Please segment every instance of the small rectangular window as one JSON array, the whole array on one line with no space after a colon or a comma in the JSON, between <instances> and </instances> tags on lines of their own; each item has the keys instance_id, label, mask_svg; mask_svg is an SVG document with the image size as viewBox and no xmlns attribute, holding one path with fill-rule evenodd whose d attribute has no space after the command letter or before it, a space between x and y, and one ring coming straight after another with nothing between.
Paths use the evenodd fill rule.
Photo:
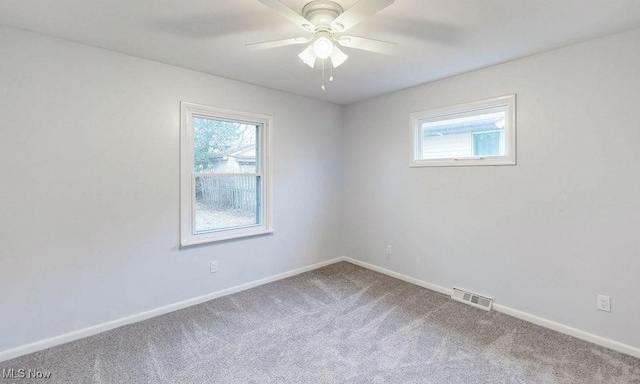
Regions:
<instances>
[{"instance_id":1,"label":"small rectangular window","mask_svg":"<svg viewBox=\"0 0 640 384\"><path fill-rule=\"evenodd\" d=\"M410 163L411 167L432 166L506 165L512 165L516 163L516 148L515 95L502 97L433 110L422 111L411 114L411 152Z\"/></svg>"},{"instance_id":2,"label":"small rectangular window","mask_svg":"<svg viewBox=\"0 0 640 384\"><path fill-rule=\"evenodd\" d=\"M271 117L263 115L229 110L182 102L181 181L181 242L183 246L267 233L272 232L270 212L270 196L268 140Z\"/></svg>"}]
</instances>

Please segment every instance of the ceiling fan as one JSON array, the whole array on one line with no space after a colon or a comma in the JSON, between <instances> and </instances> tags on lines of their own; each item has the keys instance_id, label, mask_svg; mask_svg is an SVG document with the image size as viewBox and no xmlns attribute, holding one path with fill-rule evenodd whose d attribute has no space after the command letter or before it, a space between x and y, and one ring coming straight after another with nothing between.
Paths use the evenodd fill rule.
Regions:
<instances>
[{"instance_id":1,"label":"ceiling fan","mask_svg":"<svg viewBox=\"0 0 640 384\"><path fill-rule=\"evenodd\" d=\"M337 2L328 0L314 0L305 5L301 15L278 0L257 0L308 32L310 36L250 44L246 45L249 49L256 50L268 49L292 45L309 44L307 48L298 55L303 62L313 69L320 58L324 69L324 59L329 59L332 69L337 67L344 63L348 57L337 45L383 54L391 54L399 45L396 43L346 35L341 34L361 22L367 17L376 13L394 3L394 0L360 0L345 11ZM326 89L323 83L322 90Z\"/></svg>"}]
</instances>

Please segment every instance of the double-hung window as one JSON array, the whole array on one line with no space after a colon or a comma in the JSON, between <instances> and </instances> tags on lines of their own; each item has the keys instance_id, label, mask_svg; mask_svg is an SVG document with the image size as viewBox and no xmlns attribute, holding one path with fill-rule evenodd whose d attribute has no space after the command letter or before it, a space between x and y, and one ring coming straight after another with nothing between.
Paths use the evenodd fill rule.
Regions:
<instances>
[{"instance_id":1,"label":"double-hung window","mask_svg":"<svg viewBox=\"0 0 640 384\"><path fill-rule=\"evenodd\" d=\"M272 232L271 205L271 187L269 169L269 131L272 124L272 117L265 115L231 110L183 102L181 106L181 245L185 246L242 237L264 234Z\"/></svg>"},{"instance_id":2,"label":"double-hung window","mask_svg":"<svg viewBox=\"0 0 640 384\"><path fill-rule=\"evenodd\" d=\"M516 95L510 95L496 98L443 108L412 113L410 117L410 133L411 137L410 158L411 167L437 166L512 165L516 163Z\"/></svg>"}]
</instances>

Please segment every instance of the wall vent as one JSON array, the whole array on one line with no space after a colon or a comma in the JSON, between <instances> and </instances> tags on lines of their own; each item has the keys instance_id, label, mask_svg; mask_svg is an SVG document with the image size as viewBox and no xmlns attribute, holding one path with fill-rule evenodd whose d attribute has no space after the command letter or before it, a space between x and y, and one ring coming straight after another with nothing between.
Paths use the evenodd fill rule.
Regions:
<instances>
[{"instance_id":1,"label":"wall vent","mask_svg":"<svg viewBox=\"0 0 640 384\"><path fill-rule=\"evenodd\" d=\"M451 297L454 300L459 301L484 310L490 311L492 305L493 299L470 292L462 290L454 287Z\"/></svg>"}]
</instances>

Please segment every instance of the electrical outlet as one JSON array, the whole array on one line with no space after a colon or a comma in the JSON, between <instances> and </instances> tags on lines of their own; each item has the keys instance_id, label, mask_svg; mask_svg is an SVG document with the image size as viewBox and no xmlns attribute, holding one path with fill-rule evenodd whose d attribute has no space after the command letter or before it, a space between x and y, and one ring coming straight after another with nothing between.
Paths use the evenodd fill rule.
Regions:
<instances>
[{"instance_id":1,"label":"electrical outlet","mask_svg":"<svg viewBox=\"0 0 640 384\"><path fill-rule=\"evenodd\" d=\"M210 264L210 273L216 273L218 270L218 261L211 261Z\"/></svg>"},{"instance_id":2,"label":"electrical outlet","mask_svg":"<svg viewBox=\"0 0 640 384\"><path fill-rule=\"evenodd\" d=\"M386 254L388 255L392 255L393 251L392 249L392 245L387 245L386 248Z\"/></svg>"},{"instance_id":3,"label":"electrical outlet","mask_svg":"<svg viewBox=\"0 0 640 384\"><path fill-rule=\"evenodd\" d=\"M597 295L597 309L603 311L610 312L611 310L611 299L609 296L601 295Z\"/></svg>"}]
</instances>

